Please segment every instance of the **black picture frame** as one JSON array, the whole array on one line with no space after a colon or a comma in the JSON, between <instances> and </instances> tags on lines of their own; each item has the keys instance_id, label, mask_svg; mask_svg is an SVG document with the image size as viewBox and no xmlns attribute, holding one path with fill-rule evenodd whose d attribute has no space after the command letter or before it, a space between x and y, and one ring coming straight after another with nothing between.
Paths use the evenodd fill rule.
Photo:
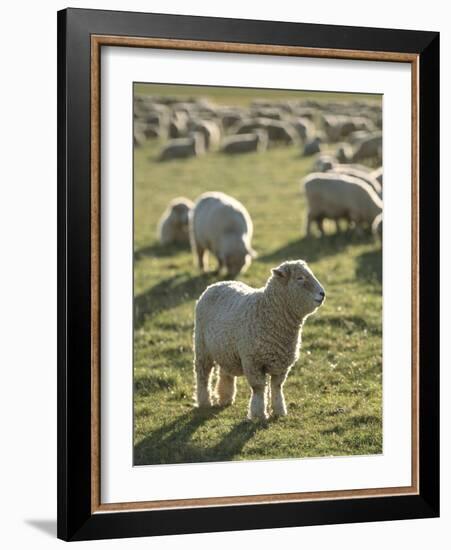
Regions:
<instances>
[{"instance_id":1,"label":"black picture frame","mask_svg":"<svg viewBox=\"0 0 451 550\"><path fill-rule=\"evenodd\" d=\"M78 9L58 11L58 537L65 540L79 540L206 532L435 517L439 516L439 33L430 32L305 24ZM418 96L419 100L419 342L419 494L415 495L194 508L93 513L91 505L91 343L91 129L91 35L104 35L274 45L343 50L418 54L419 66Z\"/></svg>"}]
</instances>

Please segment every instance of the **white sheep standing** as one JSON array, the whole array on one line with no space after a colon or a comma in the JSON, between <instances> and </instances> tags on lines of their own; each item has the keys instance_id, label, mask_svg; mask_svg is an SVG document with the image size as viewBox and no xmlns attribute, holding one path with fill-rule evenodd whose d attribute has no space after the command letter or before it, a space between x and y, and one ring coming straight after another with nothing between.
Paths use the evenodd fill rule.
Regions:
<instances>
[{"instance_id":1,"label":"white sheep standing","mask_svg":"<svg viewBox=\"0 0 451 550\"><path fill-rule=\"evenodd\" d=\"M378 214L382 213L382 201L370 185L361 179L350 175L334 172L318 173L311 174L304 179L301 185L305 190L308 206L308 215L306 233L310 236L312 223L316 222L322 235L324 235L323 219L330 219L335 220L337 231L339 231L338 221L343 218L354 223L359 227L366 224L371 225Z\"/></svg>"},{"instance_id":2,"label":"white sheep standing","mask_svg":"<svg viewBox=\"0 0 451 550\"><path fill-rule=\"evenodd\" d=\"M178 197L170 202L167 208L158 222L157 233L160 243L164 245L175 243L189 243L189 213L194 206L192 201L184 197Z\"/></svg>"},{"instance_id":3,"label":"white sheep standing","mask_svg":"<svg viewBox=\"0 0 451 550\"><path fill-rule=\"evenodd\" d=\"M303 324L306 318L317 310L325 299L325 291L303 260L284 262L273 271L264 288L255 289L241 282L229 281L209 285L197 302L195 309L194 350L195 397L198 408L215 405L224 406L233 404L236 391L236 376L245 376L251 388L251 396L248 413L250 419L267 419L267 396L270 383L272 415L283 416L287 414L283 391L283 386L290 370L299 357ZM211 374L215 363L219 368L219 376L214 396L211 387Z\"/></svg>"},{"instance_id":4,"label":"white sheep standing","mask_svg":"<svg viewBox=\"0 0 451 550\"><path fill-rule=\"evenodd\" d=\"M216 192L202 194L197 200L190 214L190 234L192 250L197 259L199 267L203 272L205 268L204 258L206 253L211 252L216 256L218 263L218 273L225 268L229 277L233 278L246 269L255 255L251 245L253 230L252 220L246 208L237 200L223 193Z\"/></svg>"}]
</instances>

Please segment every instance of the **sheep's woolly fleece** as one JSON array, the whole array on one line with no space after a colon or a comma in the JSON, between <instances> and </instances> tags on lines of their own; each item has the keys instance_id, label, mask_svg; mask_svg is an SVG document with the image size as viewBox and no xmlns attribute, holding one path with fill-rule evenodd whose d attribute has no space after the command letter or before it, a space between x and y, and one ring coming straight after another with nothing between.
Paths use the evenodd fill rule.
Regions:
<instances>
[{"instance_id":1,"label":"sheep's woolly fleece","mask_svg":"<svg viewBox=\"0 0 451 550\"><path fill-rule=\"evenodd\" d=\"M299 356L302 326L306 317L311 314L322 304L325 295L323 287L303 260L285 262L273 270L264 288L254 289L241 282L230 281L213 284L206 289L196 304L194 340L194 366L196 389L196 400L199 407L211 406L215 402L222 406L232 404L235 396L235 376L245 375L252 390L248 416L252 419L263 419L267 417L268 374L271 379L271 402L273 415L287 414L282 388L289 371ZM214 364L219 365L219 380L214 397L211 388L211 374Z\"/></svg>"}]
</instances>

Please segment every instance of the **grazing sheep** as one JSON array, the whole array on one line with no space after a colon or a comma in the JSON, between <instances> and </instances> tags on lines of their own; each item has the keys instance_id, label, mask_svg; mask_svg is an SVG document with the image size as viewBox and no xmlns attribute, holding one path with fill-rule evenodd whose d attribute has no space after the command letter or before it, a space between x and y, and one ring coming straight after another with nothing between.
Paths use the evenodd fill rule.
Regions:
<instances>
[{"instance_id":1,"label":"grazing sheep","mask_svg":"<svg viewBox=\"0 0 451 550\"><path fill-rule=\"evenodd\" d=\"M327 172L329 173L312 173L304 179L302 185L305 190L309 210L306 230L307 236L311 235L312 222L315 221L322 235L324 235L323 220L327 218L335 221L337 231L339 231L338 221L343 218L354 223L359 227L365 224L372 224L376 216L382 212L382 202L371 186L359 178L344 174Z\"/></svg>"},{"instance_id":2,"label":"grazing sheep","mask_svg":"<svg viewBox=\"0 0 451 550\"><path fill-rule=\"evenodd\" d=\"M261 130L256 130L255 132L247 134L243 134L227 136L222 142L220 151L227 154L238 154L266 150L268 146L268 137L267 133Z\"/></svg>"},{"instance_id":3,"label":"grazing sheep","mask_svg":"<svg viewBox=\"0 0 451 550\"><path fill-rule=\"evenodd\" d=\"M163 214L157 226L157 233L159 240L162 245L167 245L173 243L189 243L189 213L193 207L193 202L184 197L179 197L173 200L172 200Z\"/></svg>"},{"instance_id":4,"label":"grazing sheep","mask_svg":"<svg viewBox=\"0 0 451 550\"><path fill-rule=\"evenodd\" d=\"M190 216L190 233L192 249L198 261L199 268L204 272L204 254L209 251L216 256L218 263L218 272L225 268L229 277L233 278L250 265L251 259L255 255L251 245L253 226L250 216L245 207L237 200L223 193L214 192L201 195L196 202Z\"/></svg>"},{"instance_id":5,"label":"grazing sheep","mask_svg":"<svg viewBox=\"0 0 451 550\"><path fill-rule=\"evenodd\" d=\"M266 419L268 406L267 399L270 387L272 415L283 416L288 413L283 393L283 386L291 368L299 358L302 328L305 319L319 308L325 299L324 289L303 260L283 262L273 271L264 288L255 289L241 282L230 281L217 283L209 286L197 301L195 309L194 350L195 398L198 407L210 407L216 402L219 406L233 405L236 389L236 376L245 376L251 388L251 398L249 404L248 419ZM211 372L215 363L219 368L219 377L214 396L211 387Z\"/></svg>"},{"instance_id":6,"label":"grazing sheep","mask_svg":"<svg viewBox=\"0 0 451 550\"><path fill-rule=\"evenodd\" d=\"M321 138L317 136L311 140L306 143L304 147L303 154L305 156L311 156L315 154L320 152L321 148Z\"/></svg>"},{"instance_id":7,"label":"grazing sheep","mask_svg":"<svg viewBox=\"0 0 451 550\"><path fill-rule=\"evenodd\" d=\"M381 212L374 220L372 225L372 229L373 235L378 236L382 241L383 223L383 217Z\"/></svg>"},{"instance_id":8,"label":"grazing sheep","mask_svg":"<svg viewBox=\"0 0 451 550\"><path fill-rule=\"evenodd\" d=\"M205 144L203 134L196 132L190 136L185 138L179 138L171 140L164 146L160 154L159 160L162 161L177 159L187 158L200 155L205 152Z\"/></svg>"},{"instance_id":9,"label":"grazing sheep","mask_svg":"<svg viewBox=\"0 0 451 550\"><path fill-rule=\"evenodd\" d=\"M382 132L378 132L371 134L367 137L362 139L355 144L355 148L352 157L351 161L354 162L361 161L361 160L375 157L380 159L382 155L381 156L382 142Z\"/></svg>"}]
</instances>

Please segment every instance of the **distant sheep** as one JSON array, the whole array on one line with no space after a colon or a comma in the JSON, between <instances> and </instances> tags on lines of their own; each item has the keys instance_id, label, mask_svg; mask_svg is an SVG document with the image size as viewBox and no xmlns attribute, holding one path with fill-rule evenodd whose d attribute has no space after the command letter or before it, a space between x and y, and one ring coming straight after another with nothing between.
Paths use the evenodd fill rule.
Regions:
<instances>
[{"instance_id":1,"label":"distant sheep","mask_svg":"<svg viewBox=\"0 0 451 550\"><path fill-rule=\"evenodd\" d=\"M204 257L208 250L216 256L218 263L218 273L225 269L229 277L233 278L250 265L251 259L255 254L251 245L253 226L250 216L245 207L237 200L223 193L212 192L201 195L195 204L190 216L190 235L193 252L197 258L199 267L203 272L205 268Z\"/></svg>"},{"instance_id":2,"label":"distant sheep","mask_svg":"<svg viewBox=\"0 0 451 550\"><path fill-rule=\"evenodd\" d=\"M203 154L205 151L205 141L203 136L200 132L196 132L187 138L179 138L171 140L164 146L160 154L159 161L165 161L175 159L182 159L197 156Z\"/></svg>"},{"instance_id":3,"label":"distant sheep","mask_svg":"<svg viewBox=\"0 0 451 550\"><path fill-rule=\"evenodd\" d=\"M234 404L236 389L236 376L245 376L251 388L251 395L248 412L248 419L263 420L267 418L269 405L267 398L270 388L272 412L273 416L285 416L287 412L283 391L283 386L290 370L299 357L302 327L305 319L319 308L325 299L325 291L304 261L298 260L283 263L271 271L272 275L263 288L255 289L241 282L230 281L213 284L207 288L196 303L195 314L194 349L195 399L198 407L209 407L216 403L221 406ZM211 374L214 364L219 365L219 377L214 396L211 387Z\"/></svg>"},{"instance_id":4,"label":"distant sheep","mask_svg":"<svg viewBox=\"0 0 451 550\"><path fill-rule=\"evenodd\" d=\"M189 213L193 206L193 202L184 197L179 197L171 201L158 223L157 230L158 239L162 245L166 245L174 243L189 243Z\"/></svg>"},{"instance_id":5,"label":"distant sheep","mask_svg":"<svg viewBox=\"0 0 451 550\"><path fill-rule=\"evenodd\" d=\"M321 234L324 236L323 219L335 220L337 231L339 230L338 220L344 219L355 223L359 228L366 224L371 225L378 214L382 213L382 202L371 186L359 178L344 174L328 172L324 173L312 173L304 179L302 185L305 190L308 206L308 216L306 232L310 237L312 223L316 222Z\"/></svg>"},{"instance_id":6,"label":"distant sheep","mask_svg":"<svg viewBox=\"0 0 451 550\"><path fill-rule=\"evenodd\" d=\"M222 140L220 151L226 154L239 154L266 150L268 146L268 138L267 133L261 130L258 130L252 133L228 136Z\"/></svg>"}]
</instances>

